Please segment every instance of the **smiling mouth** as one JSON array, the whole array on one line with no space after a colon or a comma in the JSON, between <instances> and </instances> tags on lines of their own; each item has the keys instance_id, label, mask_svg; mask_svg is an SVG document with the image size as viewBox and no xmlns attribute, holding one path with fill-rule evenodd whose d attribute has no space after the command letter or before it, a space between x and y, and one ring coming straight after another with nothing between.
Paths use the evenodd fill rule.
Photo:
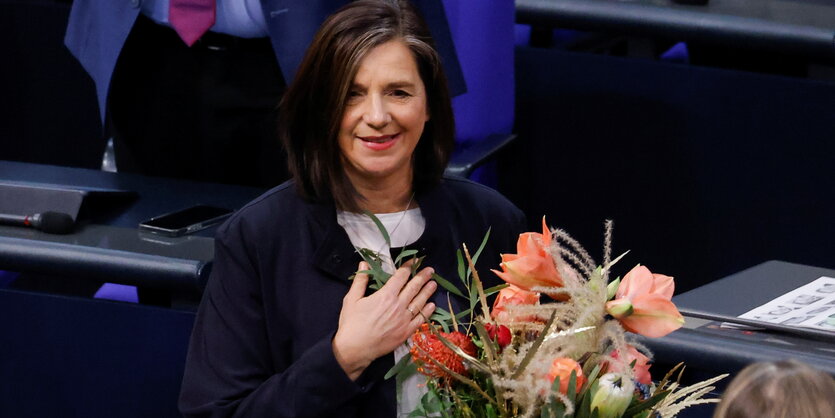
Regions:
<instances>
[{"instance_id":1,"label":"smiling mouth","mask_svg":"<svg viewBox=\"0 0 835 418\"><path fill-rule=\"evenodd\" d=\"M358 136L359 139L366 142L376 143L381 144L379 143L384 143L394 139L400 134L396 133L397 134L378 136L365 136L367 137Z\"/></svg>"}]
</instances>

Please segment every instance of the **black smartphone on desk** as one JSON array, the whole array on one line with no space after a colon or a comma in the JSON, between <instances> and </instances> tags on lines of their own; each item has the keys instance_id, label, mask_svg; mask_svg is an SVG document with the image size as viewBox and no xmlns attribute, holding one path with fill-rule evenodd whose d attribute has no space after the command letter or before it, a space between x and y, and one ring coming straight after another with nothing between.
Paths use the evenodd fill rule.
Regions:
<instances>
[{"instance_id":1,"label":"black smartphone on desk","mask_svg":"<svg viewBox=\"0 0 835 418\"><path fill-rule=\"evenodd\" d=\"M230 215L233 211L229 209L206 205L196 205L185 209L157 216L142 222L139 225L139 230L171 237L177 237L196 232L217 224L221 222Z\"/></svg>"}]
</instances>

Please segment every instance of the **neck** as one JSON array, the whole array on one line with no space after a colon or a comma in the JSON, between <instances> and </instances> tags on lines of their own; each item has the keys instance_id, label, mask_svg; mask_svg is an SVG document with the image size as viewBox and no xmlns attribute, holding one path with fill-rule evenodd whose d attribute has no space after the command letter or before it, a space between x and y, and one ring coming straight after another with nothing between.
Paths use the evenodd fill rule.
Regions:
<instances>
[{"instance_id":1,"label":"neck","mask_svg":"<svg viewBox=\"0 0 835 418\"><path fill-rule=\"evenodd\" d=\"M359 202L361 208L372 213L389 213L401 211L418 206L413 198L412 191L411 176L408 178L369 183L370 182L352 182L357 190L365 199Z\"/></svg>"}]
</instances>

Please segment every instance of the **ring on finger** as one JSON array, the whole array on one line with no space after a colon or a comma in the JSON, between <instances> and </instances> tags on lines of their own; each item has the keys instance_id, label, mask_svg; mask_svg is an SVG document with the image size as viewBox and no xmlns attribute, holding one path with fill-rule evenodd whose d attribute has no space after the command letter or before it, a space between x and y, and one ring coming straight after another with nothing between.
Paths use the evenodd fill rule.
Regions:
<instances>
[{"instance_id":1,"label":"ring on finger","mask_svg":"<svg viewBox=\"0 0 835 418\"><path fill-rule=\"evenodd\" d=\"M408 307L406 308L412 316L415 316L417 314L414 309L410 306L406 306Z\"/></svg>"}]
</instances>

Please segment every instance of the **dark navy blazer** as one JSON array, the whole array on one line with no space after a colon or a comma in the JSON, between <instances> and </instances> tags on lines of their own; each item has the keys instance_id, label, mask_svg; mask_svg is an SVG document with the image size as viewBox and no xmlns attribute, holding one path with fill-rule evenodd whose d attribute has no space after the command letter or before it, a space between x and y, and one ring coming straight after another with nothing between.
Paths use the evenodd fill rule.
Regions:
<instances>
[{"instance_id":1,"label":"dark navy blazer","mask_svg":"<svg viewBox=\"0 0 835 418\"><path fill-rule=\"evenodd\" d=\"M102 119L103 121L111 78L122 48L140 12L141 0L74 0L65 37L65 44L94 80ZM293 80L294 74L318 28L327 17L349 1L345 0L261 0L262 7L273 47L285 80ZM435 40L442 59L452 95L456 96L467 91L453 44L443 5L441 0L413 0L425 19Z\"/></svg>"},{"instance_id":2,"label":"dark navy blazer","mask_svg":"<svg viewBox=\"0 0 835 418\"><path fill-rule=\"evenodd\" d=\"M395 417L396 406L394 379L381 379L394 362L391 354L378 359L355 381L349 380L335 359L330 343L337 327L343 297L351 285L348 277L355 272L360 260L343 228L338 225L334 205L305 202L298 196L292 183L288 182L273 189L241 209L219 229L216 241L214 267L200 306L191 340L179 406L186 416L297 417ZM454 283L458 283L456 252L463 242L474 253L489 227L492 235L476 266L487 287L500 282L489 269L498 267L501 253L515 252L515 243L525 224L523 214L501 195L489 188L467 180L446 178L439 186L416 197L426 222L425 233L411 246L426 257L423 266L432 266L437 273ZM439 287L434 298L438 306L447 307L447 292ZM464 302L451 295L457 305Z\"/></svg>"}]
</instances>

